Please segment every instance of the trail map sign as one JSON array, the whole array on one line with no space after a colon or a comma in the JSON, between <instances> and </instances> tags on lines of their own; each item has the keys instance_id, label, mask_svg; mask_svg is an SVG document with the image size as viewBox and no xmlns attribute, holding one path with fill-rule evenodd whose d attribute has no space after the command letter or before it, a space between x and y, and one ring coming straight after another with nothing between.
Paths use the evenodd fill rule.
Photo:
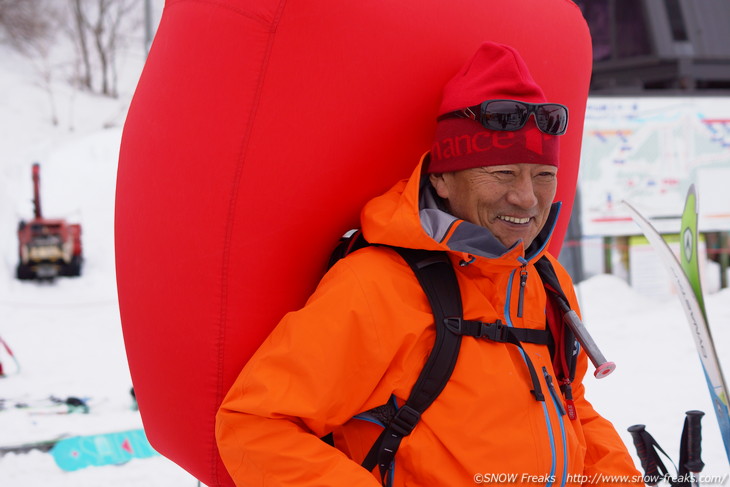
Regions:
<instances>
[{"instance_id":1,"label":"trail map sign","mask_svg":"<svg viewBox=\"0 0 730 487\"><path fill-rule=\"evenodd\" d=\"M685 194L690 185L695 183L702 198L699 227L703 231L730 231L730 97L615 98L592 97L588 100L581 157L580 182L582 204L581 209L583 232L587 236L616 236L637 234L638 230L620 201L629 200L650 218L660 232L677 232Z\"/></svg>"}]
</instances>

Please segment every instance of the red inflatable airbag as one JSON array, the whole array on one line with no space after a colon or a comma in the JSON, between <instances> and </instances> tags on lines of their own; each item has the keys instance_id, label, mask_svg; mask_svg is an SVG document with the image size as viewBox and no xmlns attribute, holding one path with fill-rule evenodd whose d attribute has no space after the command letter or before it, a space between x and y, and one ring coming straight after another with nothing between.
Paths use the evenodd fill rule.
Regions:
<instances>
[{"instance_id":1,"label":"red inflatable airbag","mask_svg":"<svg viewBox=\"0 0 730 487\"><path fill-rule=\"evenodd\" d=\"M129 364L145 428L153 446L209 486L234 485L219 458L214 437L215 412L243 364L285 312L301 307L323 273L331 248L345 230L358 226L359 210L365 202L409 174L431 142L442 87L485 39L510 44L519 50L550 100L570 106L570 130L563 138L558 196L564 209L551 249L559 251L574 196L591 63L589 32L578 9L570 0L379 0L361 3L338 0L168 0L124 128L118 172L116 218L116 249L119 302Z\"/></svg>"}]
</instances>

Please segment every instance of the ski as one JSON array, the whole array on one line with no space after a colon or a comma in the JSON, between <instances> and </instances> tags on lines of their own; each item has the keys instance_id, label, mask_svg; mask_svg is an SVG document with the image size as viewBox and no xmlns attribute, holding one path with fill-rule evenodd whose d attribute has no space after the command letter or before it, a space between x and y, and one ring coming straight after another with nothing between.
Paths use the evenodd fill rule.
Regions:
<instances>
[{"instance_id":1,"label":"ski","mask_svg":"<svg viewBox=\"0 0 730 487\"><path fill-rule=\"evenodd\" d=\"M90 411L90 399L73 396L69 396L65 398L61 398L54 396L50 396L42 399L28 401L15 399L10 399L0 398L0 412L15 410L23 411L31 415L47 415L70 414L88 414Z\"/></svg>"},{"instance_id":2,"label":"ski","mask_svg":"<svg viewBox=\"0 0 730 487\"><path fill-rule=\"evenodd\" d=\"M20 373L20 364L17 358L10 347L4 339L0 335L0 345L5 352L13 361L15 366L14 370L14 374ZM8 376L3 367L2 360L0 357L0 378Z\"/></svg>"},{"instance_id":3,"label":"ski","mask_svg":"<svg viewBox=\"0 0 730 487\"><path fill-rule=\"evenodd\" d=\"M680 256L680 264L691 285L693 293L699 305L707 332L708 349L703 348L703 343L695 331L695 340L703 365L715 412L720 426L728 460L730 461L730 415L728 411L728 388L719 363L709 328L701 285L699 266L698 247L698 198L693 184L688 192L682 217L682 222L680 236L681 247ZM705 362L716 363L716 368L711 364L705 368Z\"/></svg>"},{"instance_id":4,"label":"ski","mask_svg":"<svg viewBox=\"0 0 730 487\"><path fill-rule=\"evenodd\" d=\"M134 458L147 458L159 455L152 447L148 441L143 429L135 429L127 431L71 437L60 440L51 448L50 452L58 466L65 471L73 471L92 466L119 465L126 463Z\"/></svg>"},{"instance_id":5,"label":"ski","mask_svg":"<svg viewBox=\"0 0 730 487\"><path fill-rule=\"evenodd\" d=\"M682 248L680 253L684 262L680 262L654 226L630 204L624 200L624 204L630 211L633 218L660 257L678 289L678 296L685 312L702 365L728 459L730 463L730 414L728 408L728 391L706 317L703 297L700 284L697 254L697 196L693 185L688 192L683 215L681 234Z\"/></svg>"},{"instance_id":6,"label":"ski","mask_svg":"<svg viewBox=\"0 0 730 487\"><path fill-rule=\"evenodd\" d=\"M54 439L44 440L32 442L29 442L13 445L0 446L0 457L10 453L17 454L24 454L34 450L37 450L43 452L48 452L57 443L62 439L69 435L62 435Z\"/></svg>"}]
</instances>

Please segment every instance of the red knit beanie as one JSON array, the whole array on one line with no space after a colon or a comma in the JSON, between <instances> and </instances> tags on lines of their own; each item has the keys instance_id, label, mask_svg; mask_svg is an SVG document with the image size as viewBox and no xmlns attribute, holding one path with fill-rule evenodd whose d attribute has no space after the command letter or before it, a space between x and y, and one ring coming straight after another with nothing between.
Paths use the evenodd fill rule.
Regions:
<instances>
[{"instance_id":1,"label":"red knit beanie","mask_svg":"<svg viewBox=\"0 0 730 487\"><path fill-rule=\"evenodd\" d=\"M559 137L546 134L538 130L532 115L523 128L517 131L497 131L485 129L479 122L466 118L447 118L438 122L428 166L425 172L432 173L450 172L476 167L522 163L543 164L559 167ZM512 99L533 103L547 103L544 93L531 76L525 63L516 50L508 46L486 41L467 64L444 87L439 115L473 106L490 99Z\"/></svg>"}]
</instances>

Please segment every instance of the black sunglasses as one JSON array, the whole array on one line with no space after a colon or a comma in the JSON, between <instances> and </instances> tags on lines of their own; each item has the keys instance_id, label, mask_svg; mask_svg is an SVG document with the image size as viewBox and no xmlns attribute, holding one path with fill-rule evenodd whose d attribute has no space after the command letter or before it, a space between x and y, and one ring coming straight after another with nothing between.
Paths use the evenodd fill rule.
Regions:
<instances>
[{"instance_id":1,"label":"black sunglasses","mask_svg":"<svg viewBox=\"0 0 730 487\"><path fill-rule=\"evenodd\" d=\"M534 104L516 100L502 99L484 101L480 104L444 114L438 117L438 121L449 118L467 118L477 121L487 129L501 131L515 131L523 128L532 113L534 115L537 126L543 132L550 135L563 135L566 131L568 123L568 109L565 105L554 103L546 103Z\"/></svg>"}]
</instances>

